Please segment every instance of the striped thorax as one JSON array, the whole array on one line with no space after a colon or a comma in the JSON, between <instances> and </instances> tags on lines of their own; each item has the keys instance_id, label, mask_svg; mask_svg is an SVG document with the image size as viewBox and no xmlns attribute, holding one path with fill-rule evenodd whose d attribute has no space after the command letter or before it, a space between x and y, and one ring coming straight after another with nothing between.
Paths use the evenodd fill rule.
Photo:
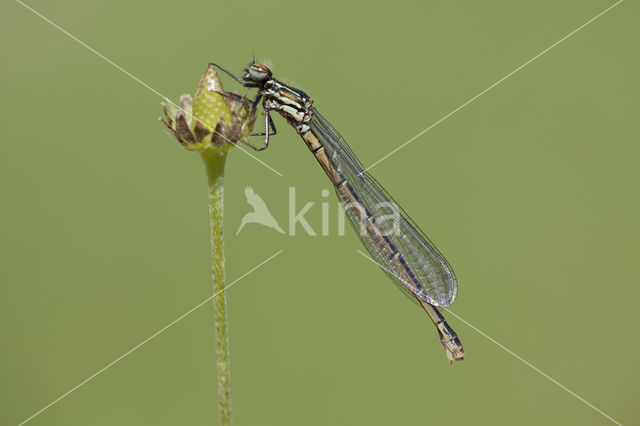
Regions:
<instances>
[{"instance_id":1,"label":"striped thorax","mask_svg":"<svg viewBox=\"0 0 640 426\"><path fill-rule=\"evenodd\" d=\"M272 79L266 83L264 88L261 92L265 100L264 107L270 110L277 111L287 119L292 125L308 123L311 119L310 110L313 100L301 91L290 87L274 79Z\"/></svg>"}]
</instances>

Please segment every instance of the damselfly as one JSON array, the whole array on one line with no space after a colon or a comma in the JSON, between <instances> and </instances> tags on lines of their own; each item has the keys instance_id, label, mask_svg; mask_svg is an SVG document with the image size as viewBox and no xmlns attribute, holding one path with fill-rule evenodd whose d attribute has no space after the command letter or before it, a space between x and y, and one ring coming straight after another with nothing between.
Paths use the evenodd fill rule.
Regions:
<instances>
[{"instance_id":1,"label":"damselfly","mask_svg":"<svg viewBox=\"0 0 640 426\"><path fill-rule=\"evenodd\" d=\"M258 93L253 105L255 110L261 101L265 112L265 133L258 134L266 136L264 146L253 149L262 150L269 146L269 137L277 133L270 112L278 111L302 138L330 179L346 210L346 215L372 257L402 291L422 306L435 325L449 361L463 360L464 354L462 345L455 332L447 323L436 307L448 307L454 300L457 293L457 282L453 270L442 255L415 223L371 175L367 173L344 139L314 107L312 98L302 91L282 83L273 77L271 70L266 65L251 63L241 79L215 64L219 68L244 86L258 88Z\"/></svg>"}]
</instances>

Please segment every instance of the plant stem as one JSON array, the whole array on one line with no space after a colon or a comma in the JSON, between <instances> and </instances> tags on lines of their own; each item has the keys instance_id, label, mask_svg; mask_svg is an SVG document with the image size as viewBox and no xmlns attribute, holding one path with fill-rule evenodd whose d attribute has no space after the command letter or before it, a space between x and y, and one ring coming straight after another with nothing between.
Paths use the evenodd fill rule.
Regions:
<instances>
[{"instance_id":1,"label":"plant stem","mask_svg":"<svg viewBox=\"0 0 640 426\"><path fill-rule=\"evenodd\" d=\"M216 340L217 374L217 387L220 422L221 426L231 426L230 364L226 296L226 292L222 291L225 286L225 268L223 244L223 187L224 169L228 148L224 147L202 150L201 155L206 169L209 187L209 206L211 231L213 290L217 295L214 299Z\"/></svg>"}]
</instances>

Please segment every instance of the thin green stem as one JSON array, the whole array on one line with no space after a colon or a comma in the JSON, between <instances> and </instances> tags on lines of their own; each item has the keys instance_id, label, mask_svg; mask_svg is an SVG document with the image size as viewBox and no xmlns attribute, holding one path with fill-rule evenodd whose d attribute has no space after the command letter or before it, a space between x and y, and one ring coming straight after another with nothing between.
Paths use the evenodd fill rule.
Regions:
<instances>
[{"instance_id":1,"label":"thin green stem","mask_svg":"<svg viewBox=\"0 0 640 426\"><path fill-rule=\"evenodd\" d=\"M231 426L230 362L226 297L226 292L222 291L225 285L225 266L223 244L223 186L224 168L228 150L227 147L216 148L203 150L201 154L207 173L209 188L209 205L211 232L213 289L214 294L218 294L214 299L216 340L217 374L217 384L220 425L225 426Z\"/></svg>"}]
</instances>

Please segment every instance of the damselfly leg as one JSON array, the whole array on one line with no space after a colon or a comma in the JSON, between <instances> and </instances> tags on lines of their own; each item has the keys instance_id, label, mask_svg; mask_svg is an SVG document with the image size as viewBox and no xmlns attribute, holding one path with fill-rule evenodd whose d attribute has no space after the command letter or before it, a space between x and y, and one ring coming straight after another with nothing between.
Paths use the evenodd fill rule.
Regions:
<instances>
[{"instance_id":1,"label":"damselfly leg","mask_svg":"<svg viewBox=\"0 0 640 426\"><path fill-rule=\"evenodd\" d=\"M265 133L252 133L251 136L265 136L265 141L262 147L258 148L252 145L245 141L241 141L241 142L255 151L259 152L264 150L268 148L270 140L270 136L276 135L277 131L274 123L268 110L265 110ZM252 114L255 114L256 108L252 108ZM269 128L271 128L272 132L269 131Z\"/></svg>"},{"instance_id":2,"label":"damselfly leg","mask_svg":"<svg viewBox=\"0 0 640 426\"><path fill-rule=\"evenodd\" d=\"M277 134L277 130L270 114L269 110L264 110L265 116L265 133L252 133L251 136L266 136L267 138L265 142L266 145L268 145L268 138L269 136L273 136Z\"/></svg>"},{"instance_id":3,"label":"damselfly leg","mask_svg":"<svg viewBox=\"0 0 640 426\"><path fill-rule=\"evenodd\" d=\"M246 106L251 106L253 105L253 101L249 100L246 96L241 96L236 93L230 92L211 91L211 93L217 93L223 97L225 97L241 103Z\"/></svg>"},{"instance_id":4,"label":"damselfly leg","mask_svg":"<svg viewBox=\"0 0 640 426\"><path fill-rule=\"evenodd\" d=\"M256 151L262 151L268 148L270 140L270 136L273 136L277 134L277 130L268 109L264 109L265 117L265 133L252 133L251 136L265 136L264 144L260 149L248 143L243 141L241 142ZM243 86L249 88L255 88L260 86L257 83L249 82L243 80L224 68L214 63L209 63L209 66L213 66L219 69L239 83ZM259 92L255 100L251 102L252 110L251 115L255 114L258 106L262 98L262 93ZM239 98L239 95L231 93L220 93L224 96Z\"/></svg>"},{"instance_id":5,"label":"damselfly leg","mask_svg":"<svg viewBox=\"0 0 640 426\"><path fill-rule=\"evenodd\" d=\"M260 87L260 85L256 83L252 82L248 82L243 80L224 68L212 62L207 65L212 66L213 66L219 69L231 77L244 87L251 88L256 88Z\"/></svg>"}]
</instances>

